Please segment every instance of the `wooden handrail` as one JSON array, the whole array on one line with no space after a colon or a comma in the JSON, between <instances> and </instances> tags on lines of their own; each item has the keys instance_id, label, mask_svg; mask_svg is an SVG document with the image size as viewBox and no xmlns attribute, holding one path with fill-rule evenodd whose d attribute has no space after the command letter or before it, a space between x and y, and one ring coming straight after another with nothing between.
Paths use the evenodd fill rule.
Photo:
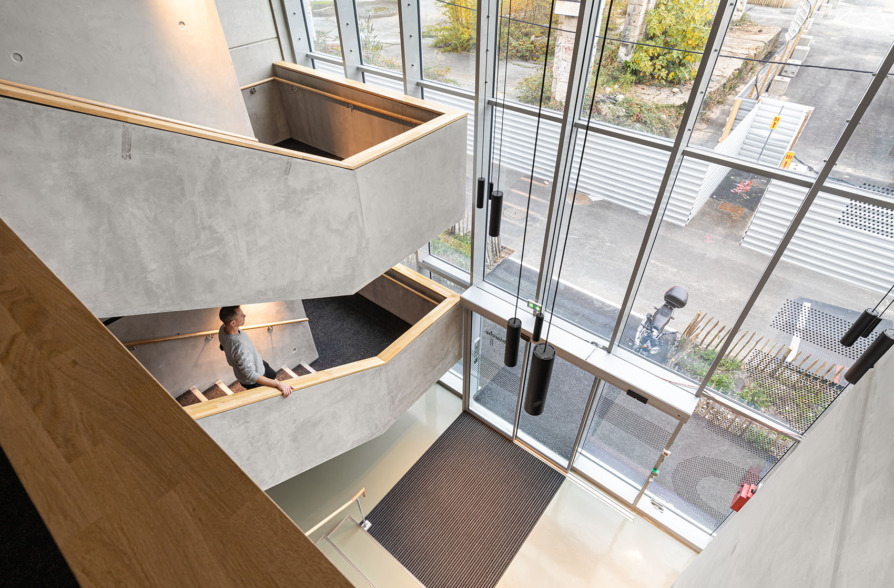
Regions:
<instances>
[{"instance_id":1,"label":"wooden handrail","mask_svg":"<svg viewBox=\"0 0 894 588\"><path fill-rule=\"evenodd\" d=\"M362 496L366 497L365 488L362 488L355 496L308 531L305 532L305 536L309 536L339 514L349 507Z\"/></svg>"},{"instance_id":2,"label":"wooden handrail","mask_svg":"<svg viewBox=\"0 0 894 588\"><path fill-rule=\"evenodd\" d=\"M443 300L377 356L334 367L297 378L284 381L296 391L386 365L423 333L456 306L460 304L460 296L454 292L400 264L388 270L413 280L435 294L443 296ZM244 392L191 405L183 408L193 419L197 420L283 395L279 390L271 387L262 386ZM422 294L410 288L413 292L422 297Z\"/></svg>"},{"instance_id":3,"label":"wooden handrail","mask_svg":"<svg viewBox=\"0 0 894 588\"><path fill-rule=\"evenodd\" d=\"M76 102L87 106L153 120L170 125L177 125L191 128L211 134L257 143L259 142L257 138L170 118L144 112L68 94L31 86L8 80L2 80L2 84L25 91L43 94L54 98Z\"/></svg>"},{"instance_id":4,"label":"wooden handrail","mask_svg":"<svg viewBox=\"0 0 894 588\"><path fill-rule=\"evenodd\" d=\"M204 337L219 334L219 330L214 330L177 335L124 342L122 344L126 347L128 347L178 340L197 337ZM309 318L301 318L299 319L292 319L284 321L279 321L241 327L242 330L246 330L271 327L289 324L308 322Z\"/></svg>"},{"instance_id":5,"label":"wooden handrail","mask_svg":"<svg viewBox=\"0 0 894 588\"><path fill-rule=\"evenodd\" d=\"M358 108L369 111L391 118L417 125L423 124L427 121L423 121L375 107L331 93L277 77L272 80L279 82L328 98L351 105Z\"/></svg>"}]
</instances>

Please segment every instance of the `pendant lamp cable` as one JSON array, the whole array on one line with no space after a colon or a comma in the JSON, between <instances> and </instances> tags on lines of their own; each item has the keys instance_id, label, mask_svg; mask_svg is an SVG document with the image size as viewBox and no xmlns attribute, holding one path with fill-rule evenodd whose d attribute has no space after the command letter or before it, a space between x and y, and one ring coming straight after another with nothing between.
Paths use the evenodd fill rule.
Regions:
<instances>
[{"instance_id":1,"label":"pendant lamp cable","mask_svg":"<svg viewBox=\"0 0 894 588\"><path fill-rule=\"evenodd\" d=\"M894 283L892 286L887 292L879 301L872 310L877 310L878 308L884 301L894 290ZM880 316L884 314L894 303L894 298L885 308L881 313Z\"/></svg>"},{"instance_id":2,"label":"pendant lamp cable","mask_svg":"<svg viewBox=\"0 0 894 588\"><path fill-rule=\"evenodd\" d=\"M601 71L608 34L608 29L612 12L614 0L609 0L608 10L605 22L605 34L603 35L596 70L594 74L593 87L586 126L582 144L580 160L572 194L572 200L564 242L556 279L556 284L550 311L549 321L544 339L547 343L554 314L561 274L567 249L568 239L570 232L576 197L583 165L583 160L586 149L590 127L593 116L599 77ZM547 286L547 301L549 290Z\"/></svg>"},{"instance_id":3,"label":"pendant lamp cable","mask_svg":"<svg viewBox=\"0 0 894 588\"><path fill-rule=\"evenodd\" d=\"M529 216L533 190L537 151L538 146L546 78L548 69L548 58L555 4L555 0L552 1L548 18L549 23L547 33L544 55L544 62L538 106L537 120L535 130L533 153L525 213L525 218L516 294L516 302L514 306L514 318L518 317L518 306L520 299L520 288L524 266L523 265ZM507 44L507 66L508 64L508 42ZM501 139L501 157L502 155L502 137ZM505 84L504 86L504 100L505 98Z\"/></svg>"},{"instance_id":4,"label":"pendant lamp cable","mask_svg":"<svg viewBox=\"0 0 894 588\"><path fill-rule=\"evenodd\" d=\"M487 176L489 184L493 186L493 154L491 153L488 164L488 172ZM491 193L490 189L486 187L487 193L485 200L485 219L487 219L490 211L490 199ZM499 50L495 64L494 77L494 87L497 86L499 78ZM495 121L496 117L493 115L493 121L491 125L491 135L490 139L491 151L494 147L495 131L496 126ZM497 45L500 46L500 41L501 33L499 25L500 15L499 14L499 5L496 18L498 27L497 36ZM485 47L488 47L489 39L490 25L486 26Z\"/></svg>"},{"instance_id":5,"label":"pendant lamp cable","mask_svg":"<svg viewBox=\"0 0 894 588\"><path fill-rule=\"evenodd\" d=\"M502 169L503 141L505 114L506 110L505 106L509 64L509 51L511 38L512 10L512 0L509 0L508 6L509 14L507 21L506 46L505 53L505 61L502 99L504 103L501 112L500 133L499 156L497 167L497 180L495 184L498 188L500 185L501 171ZM499 65L499 52L498 50L497 61ZM501 30L500 24L498 19L498 26ZM498 40L498 49L499 47L499 38ZM500 78L497 77L497 83ZM501 14L500 19L503 19Z\"/></svg>"}]
</instances>

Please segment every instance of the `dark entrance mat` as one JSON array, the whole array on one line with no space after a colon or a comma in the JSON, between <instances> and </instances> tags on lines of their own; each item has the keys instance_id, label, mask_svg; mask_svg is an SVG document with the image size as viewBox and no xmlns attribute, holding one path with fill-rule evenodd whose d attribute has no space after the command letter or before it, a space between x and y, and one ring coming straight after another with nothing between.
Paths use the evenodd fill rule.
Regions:
<instances>
[{"instance_id":1,"label":"dark entrance mat","mask_svg":"<svg viewBox=\"0 0 894 588\"><path fill-rule=\"evenodd\" d=\"M456 420L371 512L368 518L372 523L371 534L428 588L455 587L475 588L495 586L563 481L565 477L467 413L463 413Z\"/></svg>"}]
</instances>

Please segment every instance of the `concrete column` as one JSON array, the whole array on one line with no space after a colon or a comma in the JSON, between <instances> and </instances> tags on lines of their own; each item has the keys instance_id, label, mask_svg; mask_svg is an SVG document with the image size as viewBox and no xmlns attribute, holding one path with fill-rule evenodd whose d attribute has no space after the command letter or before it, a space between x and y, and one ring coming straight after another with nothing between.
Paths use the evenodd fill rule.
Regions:
<instances>
[{"instance_id":1,"label":"concrete column","mask_svg":"<svg viewBox=\"0 0 894 588\"><path fill-rule=\"evenodd\" d=\"M555 5L555 14L559 16L553 65L552 67L553 81L551 92L552 99L564 102L567 89L575 40L575 33L580 10L580 1L558 0Z\"/></svg>"},{"instance_id":2,"label":"concrete column","mask_svg":"<svg viewBox=\"0 0 894 588\"><path fill-rule=\"evenodd\" d=\"M635 42L640 40L645 32L646 16L646 12L654 7L658 0L630 0L628 5L624 23L621 34L621 38L626 41L631 41ZM635 50L636 46L632 44L624 44L619 47L619 59L625 61L631 58Z\"/></svg>"}]
</instances>

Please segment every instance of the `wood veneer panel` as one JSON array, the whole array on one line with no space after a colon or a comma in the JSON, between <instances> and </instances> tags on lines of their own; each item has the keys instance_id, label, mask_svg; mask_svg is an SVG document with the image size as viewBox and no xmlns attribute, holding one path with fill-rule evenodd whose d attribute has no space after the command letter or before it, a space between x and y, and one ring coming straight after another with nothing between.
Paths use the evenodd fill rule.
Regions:
<instances>
[{"instance_id":1,"label":"wood veneer panel","mask_svg":"<svg viewBox=\"0 0 894 588\"><path fill-rule=\"evenodd\" d=\"M81 585L169 586L174 585L271 585L349 587L349 583L296 526L199 427L135 359L0 220L0 444Z\"/></svg>"}]
</instances>

